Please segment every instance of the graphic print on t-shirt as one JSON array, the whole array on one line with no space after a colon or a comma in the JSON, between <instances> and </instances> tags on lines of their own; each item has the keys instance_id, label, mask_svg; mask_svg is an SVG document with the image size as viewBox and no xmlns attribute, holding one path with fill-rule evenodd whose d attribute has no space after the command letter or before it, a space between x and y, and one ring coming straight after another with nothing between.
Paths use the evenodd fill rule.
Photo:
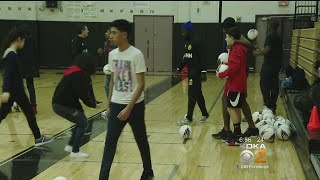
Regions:
<instances>
[{"instance_id":1,"label":"graphic print on t-shirt","mask_svg":"<svg viewBox=\"0 0 320 180\"><path fill-rule=\"evenodd\" d=\"M115 66L115 70L114 74L115 78L115 90L121 92L133 92L133 84L131 74L131 61L125 60L113 60Z\"/></svg>"}]
</instances>

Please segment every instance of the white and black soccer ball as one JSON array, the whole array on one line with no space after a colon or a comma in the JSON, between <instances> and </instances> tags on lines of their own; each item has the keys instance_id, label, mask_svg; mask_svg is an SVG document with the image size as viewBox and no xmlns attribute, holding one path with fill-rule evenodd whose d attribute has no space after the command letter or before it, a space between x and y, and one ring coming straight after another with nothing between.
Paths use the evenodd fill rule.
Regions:
<instances>
[{"instance_id":1,"label":"white and black soccer ball","mask_svg":"<svg viewBox=\"0 0 320 180\"><path fill-rule=\"evenodd\" d=\"M180 136L184 138L185 139L187 139L191 137L192 131L190 126L188 125L183 125L179 130L179 132Z\"/></svg>"},{"instance_id":2,"label":"white and black soccer ball","mask_svg":"<svg viewBox=\"0 0 320 180\"><path fill-rule=\"evenodd\" d=\"M284 124L282 125L280 125L276 132L278 139L284 140L288 140L291 136L291 134L290 127L288 125Z\"/></svg>"}]
</instances>

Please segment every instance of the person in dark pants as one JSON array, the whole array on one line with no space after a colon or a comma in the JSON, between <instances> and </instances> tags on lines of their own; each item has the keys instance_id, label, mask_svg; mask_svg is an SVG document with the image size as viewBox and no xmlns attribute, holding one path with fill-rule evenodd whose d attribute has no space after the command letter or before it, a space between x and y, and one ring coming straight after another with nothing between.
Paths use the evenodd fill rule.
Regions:
<instances>
[{"instance_id":1,"label":"person in dark pants","mask_svg":"<svg viewBox=\"0 0 320 180\"><path fill-rule=\"evenodd\" d=\"M26 38L26 34L25 30L21 27L14 27L9 33L4 41L2 49L2 62L4 66L2 91L0 113L0 122L6 118L11 109L13 102L17 102L27 119L29 127L31 129L35 139L35 146L39 146L51 142L53 139L53 137L40 134L40 131L36 121L35 113L32 110L32 106L25 92L22 76L21 69L21 61L17 52L18 49L22 49L24 46Z\"/></svg>"},{"instance_id":2,"label":"person in dark pants","mask_svg":"<svg viewBox=\"0 0 320 180\"><path fill-rule=\"evenodd\" d=\"M104 64L107 65L109 63L108 58L109 53L113 50L117 48L116 46L111 43L109 38L110 34L110 28L108 28L105 34L106 41L104 43L104 48L99 48L98 51L99 55L104 57ZM106 96L108 99L109 93L110 76L110 74L105 74L105 84L104 89L105 87Z\"/></svg>"},{"instance_id":3,"label":"person in dark pants","mask_svg":"<svg viewBox=\"0 0 320 180\"><path fill-rule=\"evenodd\" d=\"M76 30L77 34L72 40L72 50L71 52L73 61L77 55L78 55L82 53L90 53L89 50L86 40L89 34L89 30L87 26L85 24L79 23L81 24L76 24ZM91 97L93 98L97 105L101 104L102 102L97 100L96 98L93 90L93 86L91 76L90 79L90 83L89 92ZM89 126L87 129L87 133L86 131L85 135L89 135L92 133L92 129L93 121L89 121ZM95 61L94 63L96 63Z\"/></svg>"},{"instance_id":4,"label":"person in dark pants","mask_svg":"<svg viewBox=\"0 0 320 180\"><path fill-rule=\"evenodd\" d=\"M185 41L185 51L182 62L176 72L180 74L184 66L187 65L188 69L188 82L189 80L188 89L188 112L186 116L182 119L177 121L178 125L183 125L192 122L193 118L193 113L196 103L197 103L202 113L202 115L197 122L201 123L206 121L208 119L209 115L205 106L205 100L202 91L202 82L207 81L206 72L206 65L205 60L202 56L204 55L200 51L202 50L199 42L192 37L192 23L189 21L182 26L182 35Z\"/></svg>"},{"instance_id":5,"label":"person in dark pants","mask_svg":"<svg viewBox=\"0 0 320 180\"><path fill-rule=\"evenodd\" d=\"M86 130L88 126L88 120L84 113L84 111L79 101L80 98L86 106L90 107L95 108L96 104L89 92L90 88L90 76L95 73L95 66L94 59L90 54L83 53L75 57L75 64L64 71L64 75L62 79L59 83L55 90L54 95L52 99L52 107L55 113L64 118L76 124L75 128L72 131L72 135L68 144L65 148L65 151L70 152L70 158L85 158L89 156L89 155L83 152L79 151L80 144Z\"/></svg>"},{"instance_id":6,"label":"person in dark pants","mask_svg":"<svg viewBox=\"0 0 320 180\"><path fill-rule=\"evenodd\" d=\"M277 32L279 25L279 21L271 21L269 25L269 32L265 40L264 49L255 51L254 54L255 56L264 55L264 62L263 62L260 74L260 86L261 92L263 96L263 100L265 108L271 109L275 115L277 106L276 104L279 92L279 74L282 64L282 40Z\"/></svg>"},{"instance_id":7,"label":"person in dark pants","mask_svg":"<svg viewBox=\"0 0 320 180\"><path fill-rule=\"evenodd\" d=\"M87 38L89 34L89 30L87 26L84 24L77 24L76 27L77 34L72 40L72 52L71 50L72 59L73 59L78 55L82 53L89 53L89 51L87 43L85 39ZM96 100L93 89L92 85L91 84L90 91L90 92L92 96L96 102L97 104L101 104L103 102ZM92 81L91 82L92 84Z\"/></svg>"},{"instance_id":8,"label":"person in dark pants","mask_svg":"<svg viewBox=\"0 0 320 180\"><path fill-rule=\"evenodd\" d=\"M103 54L104 60L105 65L103 69L103 70L105 74L105 84L104 86L106 94L106 96L109 100L109 89L111 74L111 72L108 67L109 67L109 63L108 59L109 53L113 50L117 48L115 45L111 43L110 38L110 28L108 28L105 34L106 41L104 43L104 47L103 49L101 48L98 49L98 53L99 53L101 57ZM107 119L109 109L108 111L108 109L101 113L101 114L103 118Z\"/></svg>"},{"instance_id":9,"label":"person in dark pants","mask_svg":"<svg viewBox=\"0 0 320 180\"><path fill-rule=\"evenodd\" d=\"M29 94L30 101L32 106L32 110L33 110L35 114L37 114L37 110L36 95L34 83L34 77L39 77L39 73L38 68L35 61L36 60L33 51L34 53L34 46L33 41L34 41L31 34L28 34L28 39L27 37L26 43L23 49L19 50L18 53L21 57L22 63L22 75L24 79L25 77L27 87Z\"/></svg>"},{"instance_id":10,"label":"person in dark pants","mask_svg":"<svg viewBox=\"0 0 320 180\"><path fill-rule=\"evenodd\" d=\"M232 133L230 129L230 115L227 110L227 93L228 92L224 91L224 95L222 98L222 110L223 114L224 126L220 132L216 134L212 134L212 137L216 139L225 139L229 136L227 135ZM258 135L259 131L255 126L255 125L252 119L250 106L249 105L245 97L243 100L241 109L247 121L249 126L243 135L246 137L254 136ZM227 17L222 24L223 32L225 33L231 28L235 27L235 20L231 17ZM247 47L248 48L252 48L252 46L250 42L241 34L241 35L240 39L234 39L234 43L238 43L243 45ZM228 52L228 49L226 40L224 40L223 43L223 52ZM246 65L246 74L248 77L248 68Z\"/></svg>"},{"instance_id":11,"label":"person in dark pants","mask_svg":"<svg viewBox=\"0 0 320 180\"><path fill-rule=\"evenodd\" d=\"M109 53L109 62L111 74L110 88L110 92L109 96L110 100L109 108L110 110L107 128L107 133L104 150L100 172L99 176L99 180L108 180L112 163L114 158L119 138L123 129L128 122L130 125L139 149L143 164L143 172L140 180L149 180L154 179L154 174L152 169L150 149L147 137L145 121L144 87L145 87L144 73L146 72L146 68L143 54L140 50L129 44L128 37L131 35L130 24L127 20L120 19L112 22L111 28L110 41L119 47Z\"/></svg>"},{"instance_id":12,"label":"person in dark pants","mask_svg":"<svg viewBox=\"0 0 320 180\"><path fill-rule=\"evenodd\" d=\"M227 78L225 89L226 94L223 95L227 97L227 109L234 126L234 132L230 134L226 140L227 145L237 145L241 144L240 139L242 135L241 130L241 110L242 104L245 99L247 95L247 81L246 64L247 49L243 44L235 43L235 39L239 40L241 36L240 28L234 27L229 29L228 30L226 36L227 45L231 48L230 49L228 60L228 69L223 72L219 73L217 71L217 77L222 79Z\"/></svg>"}]
</instances>

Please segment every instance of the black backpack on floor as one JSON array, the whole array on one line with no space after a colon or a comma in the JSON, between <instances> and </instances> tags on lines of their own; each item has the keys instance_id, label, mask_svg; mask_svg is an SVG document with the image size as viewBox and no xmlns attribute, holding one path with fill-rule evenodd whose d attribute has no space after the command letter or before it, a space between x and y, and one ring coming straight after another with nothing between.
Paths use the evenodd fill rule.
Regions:
<instances>
[{"instance_id":1,"label":"black backpack on floor","mask_svg":"<svg viewBox=\"0 0 320 180\"><path fill-rule=\"evenodd\" d=\"M297 66L292 75L293 89L296 90L307 90L310 86L310 85L305 77L305 73L304 69L302 69L298 67Z\"/></svg>"}]
</instances>

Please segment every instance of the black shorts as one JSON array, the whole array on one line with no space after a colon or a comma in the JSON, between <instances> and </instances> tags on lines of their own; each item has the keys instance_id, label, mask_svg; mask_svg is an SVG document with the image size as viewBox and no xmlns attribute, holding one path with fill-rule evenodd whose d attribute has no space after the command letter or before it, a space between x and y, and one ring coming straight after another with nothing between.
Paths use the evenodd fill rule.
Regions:
<instances>
[{"instance_id":1,"label":"black shorts","mask_svg":"<svg viewBox=\"0 0 320 180\"><path fill-rule=\"evenodd\" d=\"M243 93L235 92L229 92L231 91L227 92L227 107L232 108L241 108L243 103L245 99L245 97Z\"/></svg>"}]
</instances>

